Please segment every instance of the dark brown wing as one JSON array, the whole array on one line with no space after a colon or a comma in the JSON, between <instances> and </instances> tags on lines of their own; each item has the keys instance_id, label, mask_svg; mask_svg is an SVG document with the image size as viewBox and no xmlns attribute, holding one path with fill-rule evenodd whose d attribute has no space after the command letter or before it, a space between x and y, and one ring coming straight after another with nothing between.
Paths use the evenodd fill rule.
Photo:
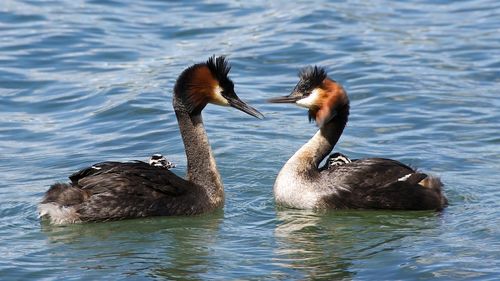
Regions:
<instances>
[{"instance_id":1,"label":"dark brown wing","mask_svg":"<svg viewBox=\"0 0 500 281\"><path fill-rule=\"evenodd\" d=\"M409 181L403 180L405 181L398 180L383 186L371 188L371 189L359 194L363 196L359 199L363 201L363 208L392 209L419 210L441 210L446 204L446 200L440 189L433 189L422 186L415 182L419 178L423 179L428 176L424 174L416 173Z\"/></svg>"},{"instance_id":2,"label":"dark brown wing","mask_svg":"<svg viewBox=\"0 0 500 281\"><path fill-rule=\"evenodd\" d=\"M84 192L88 192L89 196L78 206L77 211L83 221L97 221L162 215L163 216L195 213L191 198L197 195L200 199L204 194L196 192L199 187L181 178L164 168L151 166L142 162L133 162L131 163L108 163L99 166L101 170L92 172L87 176L80 178L77 183L77 187Z\"/></svg>"},{"instance_id":3,"label":"dark brown wing","mask_svg":"<svg viewBox=\"0 0 500 281\"><path fill-rule=\"evenodd\" d=\"M41 203L52 203L82 221L99 221L154 216L189 215L201 213L210 208L208 196L201 187L181 178L164 168L152 166L143 162L138 161L125 163L119 162L103 162L81 170L71 176L72 183L65 184L57 183L51 186Z\"/></svg>"},{"instance_id":4,"label":"dark brown wing","mask_svg":"<svg viewBox=\"0 0 500 281\"><path fill-rule=\"evenodd\" d=\"M416 172L414 169L398 161L382 158L367 158L365 159L360 159L341 165L332 167L329 169L321 172L322 176L332 179L335 182L342 184L346 186L362 188L364 187L369 188L376 186L383 186L389 183L396 181L402 177Z\"/></svg>"},{"instance_id":5,"label":"dark brown wing","mask_svg":"<svg viewBox=\"0 0 500 281\"><path fill-rule=\"evenodd\" d=\"M438 209L442 204L440 190L435 190L424 187L418 183L427 177L427 174L420 173L408 166L400 162L394 160L381 158L369 158L367 159L361 159L338 166L333 167L320 173L323 180L327 184L325 188L330 190L324 198L325 204L329 205L333 208L405 209Z\"/></svg>"},{"instance_id":6,"label":"dark brown wing","mask_svg":"<svg viewBox=\"0 0 500 281\"><path fill-rule=\"evenodd\" d=\"M74 185L77 185L79 180L85 177L87 177L93 175L97 175L104 172L108 171L113 168L124 164L125 163L108 161L109 162L104 162L98 163L88 167L82 169L76 172L69 176L69 178ZM141 161L137 161L135 162L139 162Z\"/></svg>"},{"instance_id":7,"label":"dark brown wing","mask_svg":"<svg viewBox=\"0 0 500 281\"><path fill-rule=\"evenodd\" d=\"M153 190L173 196L178 196L184 193L189 185L188 182L168 170L158 167L151 166L144 162L137 161L133 162L102 162L81 170L70 176L73 185L94 194L105 192L112 190L115 192L134 193L139 194L151 192Z\"/></svg>"}]
</instances>

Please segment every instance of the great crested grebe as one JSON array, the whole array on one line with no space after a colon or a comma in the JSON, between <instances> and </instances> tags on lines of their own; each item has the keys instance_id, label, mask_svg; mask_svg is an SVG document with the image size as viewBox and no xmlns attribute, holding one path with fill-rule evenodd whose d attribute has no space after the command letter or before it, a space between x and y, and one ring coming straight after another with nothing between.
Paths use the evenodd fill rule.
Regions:
<instances>
[{"instance_id":1,"label":"great crested grebe","mask_svg":"<svg viewBox=\"0 0 500 281\"><path fill-rule=\"evenodd\" d=\"M319 169L319 164L331 151L339 139L348 120L349 110L349 99L342 86L335 81L328 78L325 69L316 66L303 69L299 74L300 80L289 96L274 98L268 101L275 103L293 103L308 109L309 119L314 120L320 128L318 132L288 160L279 173L274 185L275 199L278 205L300 209L345 209L349 208L364 209L437 210L443 209L447 205L447 200L442 192L442 184L439 178L430 176L415 170L406 165L394 160L381 158L370 158L354 160L344 159L341 164Z\"/></svg>"},{"instance_id":2,"label":"great crested grebe","mask_svg":"<svg viewBox=\"0 0 500 281\"><path fill-rule=\"evenodd\" d=\"M157 159L151 159L150 164L140 161L123 163L119 162L104 162L82 170L70 176L71 183L55 183L47 192L39 207L40 217L48 217L52 223L61 224L91 221L101 221L153 216L192 215L208 212L222 206L224 199L223 185L216 165L202 121L201 112L208 103L233 107L257 118L263 118L262 114L239 99L234 90L234 84L228 76L230 68L225 58L212 56L206 63L195 64L183 71L178 78L174 88L173 105L184 144L187 158L187 172L186 179L181 178L164 167L155 165Z\"/></svg>"}]
</instances>

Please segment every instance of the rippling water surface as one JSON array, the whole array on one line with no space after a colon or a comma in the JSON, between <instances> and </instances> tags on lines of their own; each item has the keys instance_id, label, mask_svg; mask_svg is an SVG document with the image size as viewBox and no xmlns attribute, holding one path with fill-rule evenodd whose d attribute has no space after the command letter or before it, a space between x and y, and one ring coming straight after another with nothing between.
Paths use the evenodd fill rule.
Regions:
<instances>
[{"instance_id":1,"label":"rippling water surface","mask_svg":"<svg viewBox=\"0 0 500 281\"><path fill-rule=\"evenodd\" d=\"M231 1L63 1L1 0L0 7L0 261L1 280L57 279L72 280L108 279L302 279L410 280L415 279L497 279L500 273L500 87L500 2L491 0L447 1L300 1ZM233 66L231 73L238 95L267 115L263 122L227 108L208 106L204 113L207 130L226 189L225 209L212 214L189 218L154 218L54 227L38 221L36 207L48 185L87 165L104 160L144 159L159 151L178 164L177 174L185 174L185 156L171 102L172 87L178 74L188 65L206 60L212 54L227 55ZM353 211L316 212L275 209L271 185L282 164L318 129L307 121L305 110L291 106L266 104L266 98L288 94L297 81L298 68L313 64L325 66L331 77L342 83L351 97L351 119L336 149L354 158L373 156L391 157L441 176L451 205L441 213L423 212Z\"/></svg>"}]
</instances>

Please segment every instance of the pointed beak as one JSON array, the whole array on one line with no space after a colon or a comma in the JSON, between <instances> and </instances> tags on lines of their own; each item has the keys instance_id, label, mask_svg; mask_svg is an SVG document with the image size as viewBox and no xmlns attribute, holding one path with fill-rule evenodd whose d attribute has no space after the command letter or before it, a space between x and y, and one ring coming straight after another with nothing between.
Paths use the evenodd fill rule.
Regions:
<instances>
[{"instance_id":1,"label":"pointed beak","mask_svg":"<svg viewBox=\"0 0 500 281\"><path fill-rule=\"evenodd\" d=\"M301 92L297 90L297 86L292 92L290 95L281 97L277 97L266 100L271 103L295 103L299 100L303 98L304 96Z\"/></svg>"},{"instance_id":2,"label":"pointed beak","mask_svg":"<svg viewBox=\"0 0 500 281\"><path fill-rule=\"evenodd\" d=\"M236 98L227 99L229 104L229 106L233 107L259 119L263 119L264 117L264 115L254 108L248 105L244 102L240 100L240 99L236 97Z\"/></svg>"},{"instance_id":3,"label":"pointed beak","mask_svg":"<svg viewBox=\"0 0 500 281\"><path fill-rule=\"evenodd\" d=\"M271 103L294 103L300 99L299 97L284 96L282 97L277 97L268 99L267 101Z\"/></svg>"}]
</instances>

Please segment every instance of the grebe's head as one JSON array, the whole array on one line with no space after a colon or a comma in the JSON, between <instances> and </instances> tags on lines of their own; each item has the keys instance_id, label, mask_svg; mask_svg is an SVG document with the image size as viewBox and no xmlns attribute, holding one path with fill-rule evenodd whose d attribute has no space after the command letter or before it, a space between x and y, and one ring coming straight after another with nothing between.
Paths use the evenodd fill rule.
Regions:
<instances>
[{"instance_id":1,"label":"grebe's head","mask_svg":"<svg viewBox=\"0 0 500 281\"><path fill-rule=\"evenodd\" d=\"M277 103L294 103L309 110L309 120L315 120L320 127L332 120L341 111L347 110L348 115L349 100L346 93L341 85L335 81L327 77L325 69L315 66L313 67L306 67L299 72L299 81L289 96L273 98L268 102Z\"/></svg>"},{"instance_id":2,"label":"grebe's head","mask_svg":"<svg viewBox=\"0 0 500 281\"><path fill-rule=\"evenodd\" d=\"M257 118L263 118L262 114L252 107L241 101L234 91L234 85L228 74L231 68L224 56L217 57L212 56L204 63L196 64L188 68L181 73L176 82L174 89L174 93L180 100L190 115L198 115L208 103L224 106L231 106Z\"/></svg>"}]
</instances>

